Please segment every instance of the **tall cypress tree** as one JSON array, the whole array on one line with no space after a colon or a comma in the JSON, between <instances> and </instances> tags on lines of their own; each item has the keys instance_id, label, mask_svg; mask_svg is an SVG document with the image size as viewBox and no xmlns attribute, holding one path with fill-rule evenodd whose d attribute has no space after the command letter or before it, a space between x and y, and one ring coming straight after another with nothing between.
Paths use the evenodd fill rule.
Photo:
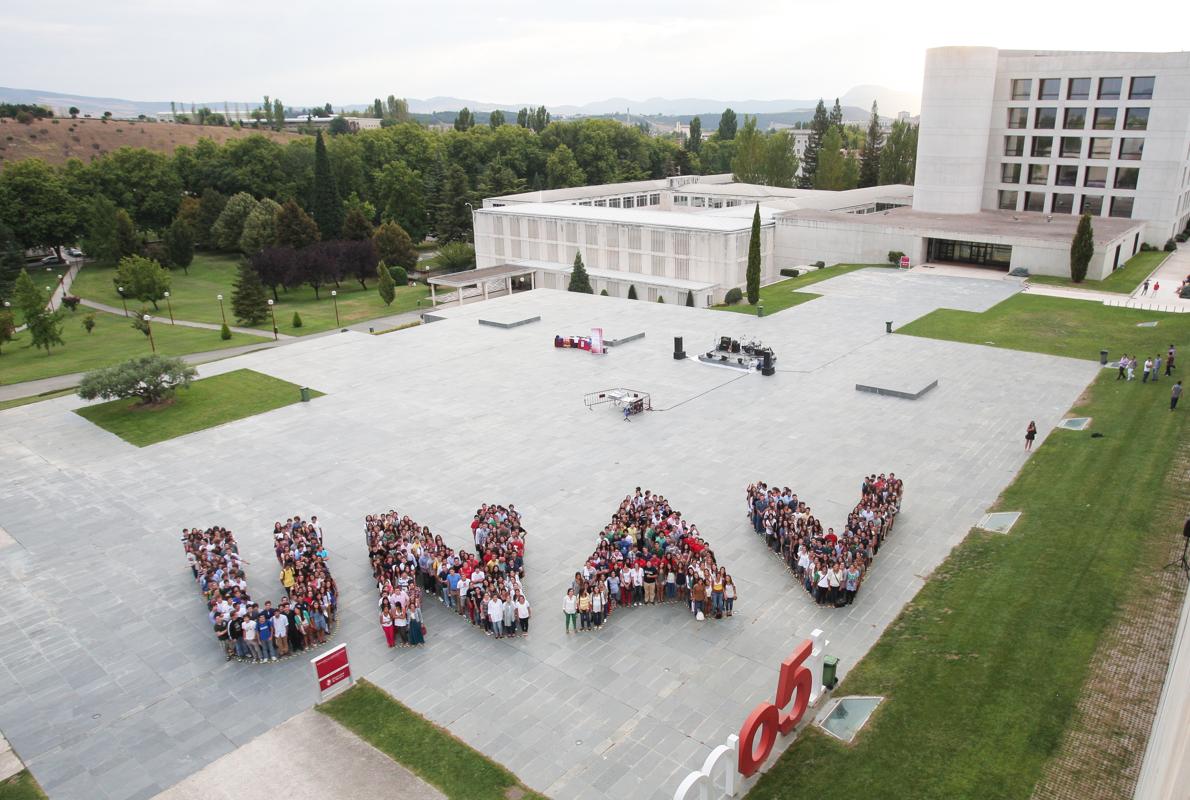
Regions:
<instances>
[{"instance_id":1,"label":"tall cypress tree","mask_svg":"<svg viewBox=\"0 0 1190 800\"><path fill-rule=\"evenodd\" d=\"M718 129L718 135L719 139L725 141L734 139L737 131L737 117L734 111L730 108L726 108L720 117Z\"/></svg>"},{"instance_id":2,"label":"tall cypress tree","mask_svg":"<svg viewBox=\"0 0 1190 800\"><path fill-rule=\"evenodd\" d=\"M818 164L818 156L823 136L825 135L831 124L824 102L820 97L813 118L810 124L810 132L806 146L801 159L802 167L801 176L798 183L799 188L808 189L813 188Z\"/></svg>"},{"instance_id":3,"label":"tall cypress tree","mask_svg":"<svg viewBox=\"0 0 1190 800\"><path fill-rule=\"evenodd\" d=\"M322 240L326 241L338 239L344 218L343 204L336 187L323 137L321 131L316 135L313 192L311 206L311 215L318 226Z\"/></svg>"},{"instance_id":4,"label":"tall cypress tree","mask_svg":"<svg viewBox=\"0 0 1190 800\"><path fill-rule=\"evenodd\" d=\"M240 263L237 276L234 282L231 301L234 316L244 325L257 325L268 317L267 294L256 268L245 259Z\"/></svg>"},{"instance_id":5,"label":"tall cypress tree","mask_svg":"<svg viewBox=\"0 0 1190 800\"><path fill-rule=\"evenodd\" d=\"M843 118L843 114L840 103L839 98L836 98L829 117L830 124L838 128L842 134L842 132L844 125Z\"/></svg>"},{"instance_id":6,"label":"tall cypress tree","mask_svg":"<svg viewBox=\"0 0 1190 800\"><path fill-rule=\"evenodd\" d=\"M686 144L686 148L690 153L698 153L701 143L701 121L700 117L696 116L691 121L689 127L689 135Z\"/></svg>"},{"instance_id":7,"label":"tall cypress tree","mask_svg":"<svg viewBox=\"0 0 1190 800\"><path fill-rule=\"evenodd\" d=\"M1089 263L1094 253L1094 243L1091 217L1084 213L1080 218L1076 232L1073 238L1070 253L1071 279L1076 283L1080 283L1085 279Z\"/></svg>"},{"instance_id":8,"label":"tall cypress tree","mask_svg":"<svg viewBox=\"0 0 1190 800\"><path fill-rule=\"evenodd\" d=\"M759 203L755 208L749 244L746 277L746 293L749 304L756 305L759 301L761 266L761 252Z\"/></svg>"},{"instance_id":9,"label":"tall cypress tree","mask_svg":"<svg viewBox=\"0 0 1190 800\"><path fill-rule=\"evenodd\" d=\"M576 252L570 281L567 291L591 294L594 293L580 253Z\"/></svg>"},{"instance_id":10,"label":"tall cypress tree","mask_svg":"<svg viewBox=\"0 0 1190 800\"><path fill-rule=\"evenodd\" d=\"M859 187L866 187L876 186L879 182L880 172L880 156L883 143L883 134L881 128L876 100L872 104L871 114L860 162Z\"/></svg>"},{"instance_id":11,"label":"tall cypress tree","mask_svg":"<svg viewBox=\"0 0 1190 800\"><path fill-rule=\"evenodd\" d=\"M470 242L472 235L472 212L468 206L471 198L470 187L466 173L459 164L451 164L446 171L438 192L434 229L437 238L442 242Z\"/></svg>"}]
</instances>

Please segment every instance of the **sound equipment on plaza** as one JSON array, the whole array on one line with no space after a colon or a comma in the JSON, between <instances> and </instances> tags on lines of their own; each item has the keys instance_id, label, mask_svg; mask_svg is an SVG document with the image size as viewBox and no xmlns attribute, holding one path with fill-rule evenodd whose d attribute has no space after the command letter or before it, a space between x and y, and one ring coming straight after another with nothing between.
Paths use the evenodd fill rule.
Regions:
<instances>
[{"instance_id":1,"label":"sound equipment on plaza","mask_svg":"<svg viewBox=\"0 0 1190 800\"><path fill-rule=\"evenodd\" d=\"M1184 523L1183 532L1184 541L1183 550L1180 557L1168 563L1164 568L1177 567L1189 575L1190 575L1190 561L1188 561L1188 553L1190 553L1190 517L1188 517Z\"/></svg>"},{"instance_id":2,"label":"sound equipment on plaza","mask_svg":"<svg viewBox=\"0 0 1190 800\"><path fill-rule=\"evenodd\" d=\"M700 362L714 366L721 366L746 371L759 371L765 375L774 375L776 356L772 349L758 340L743 338L738 339L727 336L720 336L712 349L698 356Z\"/></svg>"},{"instance_id":3,"label":"sound equipment on plaza","mask_svg":"<svg viewBox=\"0 0 1190 800\"><path fill-rule=\"evenodd\" d=\"M683 360L686 358L686 354L683 349L683 337L677 336L679 337L674 337L674 352L673 356L675 360Z\"/></svg>"}]
</instances>

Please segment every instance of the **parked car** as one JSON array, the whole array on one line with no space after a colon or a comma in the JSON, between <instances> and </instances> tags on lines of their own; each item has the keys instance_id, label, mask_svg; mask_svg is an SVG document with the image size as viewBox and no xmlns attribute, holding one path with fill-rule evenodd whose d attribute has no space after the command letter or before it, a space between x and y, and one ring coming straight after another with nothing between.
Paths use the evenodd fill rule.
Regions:
<instances>
[{"instance_id":1,"label":"parked car","mask_svg":"<svg viewBox=\"0 0 1190 800\"><path fill-rule=\"evenodd\" d=\"M57 265L66 263L56 255L51 255L45 257L40 260L39 264L46 266Z\"/></svg>"},{"instance_id":2,"label":"parked car","mask_svg":"<svg viewBox=\"0 0 1190 800\"><path fill-rule=\"evenodd\" d=\"M71 247L66 250L66 252L69 256L77 258L82 258L84 255L82 251L76 247Z\"/></svg>"}]
</instances>

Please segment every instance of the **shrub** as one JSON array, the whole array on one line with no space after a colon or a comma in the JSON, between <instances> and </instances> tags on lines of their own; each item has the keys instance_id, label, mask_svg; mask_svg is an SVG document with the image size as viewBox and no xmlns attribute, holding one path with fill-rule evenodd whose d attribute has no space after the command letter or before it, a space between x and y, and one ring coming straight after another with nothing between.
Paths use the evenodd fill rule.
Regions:
<instances>
[{"instance_id":1,"label":"shrub","mask_svg":"<svg viewBox=\"0 0 1190 800\"><path fill-rule=\"evenodd\" d=\"M299 313L295 311L291 323L293 328L298 328L302 327L302 321Z\"/></svg>"},{"instance_id":2,"label":"shrub","mask_svg":"<svg viewBox=\"0 0 1190 800\"><path fill-rule=\"evenodd\" d=\"M1152 246L1146 242L1142 242L1140 246L1140 252L1147 252L1153 250Z\"/></svg>"},{"instance_id":3,"label":"shrub","mask_svg":"<svg viewBox=\"0 0 1190 800\"><path fill-rule=\"evenodd\" d=\"M222 340L226 341L231 339L232 335L231 331L228 325L224 322L221 327L220 336Z\"/></svg>"},{"instance_id":4,"label":"shrub","mask_svg":"<svg viewBox=\"0 0 1190 800\"><path fill-rule=\"evenodd\" d=\"M394 279L391 271L382 260L377 267L378 279L377 290L379 295L386 306L390 305L396 297L396 289Z\"/></svg>"},{"instance_id":5,"label":"shrub","mask_svg":"<svg viewBox=\"0 0 1190 800\"><path fill-rule=\"evenodd\" d=\"M1177 245L1173 238L1168 239L1163 248L1165 252L1173 252L1177 250Z\"/></svg>"},{"instance_id":6,"label":"shrub","mask_svg":"<svg viewBox=\"0 0 1190 800\"><path fill-rule=\"evenodd\" d=\"M89 400L98 398L109 399L139 398L141 406L158 402L170 397L178 386L188 386L197 371L179 358L162 356L154 354L135 358L117 365L87 373L80 382L78 394L82 399Z\"/></svg>"},{"instance_id":7,"label":"shrub","mask_svg":"<svg viewBox=\"0 0 1190 800\"><path fill-rule=\"evenodd\" d=\"M738 287L733 287L727 291L724 298L725 304L732 305L739 303L742 299L743 295L742 290Z\"/></svg>"},{"instance_id":8,"label":"shrub","mask_svg":"<svg viewBox=\"0 0 1190 800\"><path fill-rule=\"evenodd\" d=\"M402 266L398 264L394 264L388 267L388 271L393 281L397 287L407 286L409 282L407 270Z\"/></svg>"},{"instance_id":9,"label":"shrub","mask_svg":"<svg viewBox=\"0 0 1190 800\"><path fill-rule=\"evenodd\" d=\"M609 294L606 288L605 288L600 291L600 296L609 296Z\"/></svg>"},{"instance_id":10,"label":"shrub","mask_svg":"<svg viewBox=\"0 0 1190 800\"><path fill-rule=\"evenodd\" d=\"M898 251L890 250L887 255L888 262L894 265L898 265L900 260L904 255L903 251Z\"/></svg>"},{"instance_id":11,"label":"shrub","mask_svg":"<svg viewBox=\"0 0 1190 800\"><path fill-rule=\"evenodd\" d=\"M81 301L80 297L71 295L67 295L62 298L62 304L64 305L72 312L76 311L77 307Z\"/></svg>"},{"instance_id":12,"label":"shrub","mask_svg":"<svg viewBox=\"0 0 1190 800\"><path fill-rule=\"evenodd\" d=\"M81 321L82 326L89 335L96 325L96 321L94 313L88 313Z\"/></svg>"},{"instance_id":13,"label":"shrub","mask_svg":"<svg viewBox=\"0 0 1190 800\"><path fill-rule=\"evenodd\" d=\"M664 297L659 295L657 299L658 304L659 303L665 303L665 301Z\"/></svg>"},{"instance_id":14,"label":"shrub","mask_svg":"<svg viewBox=\"0 0 1190 800\"><path fill-rule=\"evenodd\" d=\"M629 291L628 289L627 299L634 300L638 299L636 290L634 284L630 284Z\"/></svg>"},{"instance_id":15,"label":"shrub","mask_svg":"<svg viewBox=\"0 0 1190 800\"><path fill-rule=\"evenodd\" d=\"M814 262L813 266L817 268L818 269L822 269L826 266L824 261L819 260L819 261Z\"/></svg>"},{"instance_id":16,"label":"shrub","mask_svg":"<svg viewBox=\"0 0 1190 800\"><path fill-rule=\"evenodd\" d=\"M792 268L783 268L779 270L779 274L786 277L798 277L800 274L800 270Z\"/></svg>"}]
</instances>

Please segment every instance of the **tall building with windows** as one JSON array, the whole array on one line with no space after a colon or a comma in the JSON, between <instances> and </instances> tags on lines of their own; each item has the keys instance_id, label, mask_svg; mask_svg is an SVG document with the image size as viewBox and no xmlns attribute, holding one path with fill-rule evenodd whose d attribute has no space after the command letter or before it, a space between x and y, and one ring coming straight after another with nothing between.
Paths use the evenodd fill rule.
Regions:
<instances>
[{"instance_id":1,"label":"tall building with windows","mask_svg":"<svg viewBox=\"0 0 1190 800\"><path fill-rule=\"evenodd\" d=\"M1143 240L1159 247L1190 222L1190 53L1133 53L1000 50L980 47L945 47L927 51L913 209L933 213L972 213L988 210L1102 217L1143 221Z\"/></svg>"}]
</instances>

